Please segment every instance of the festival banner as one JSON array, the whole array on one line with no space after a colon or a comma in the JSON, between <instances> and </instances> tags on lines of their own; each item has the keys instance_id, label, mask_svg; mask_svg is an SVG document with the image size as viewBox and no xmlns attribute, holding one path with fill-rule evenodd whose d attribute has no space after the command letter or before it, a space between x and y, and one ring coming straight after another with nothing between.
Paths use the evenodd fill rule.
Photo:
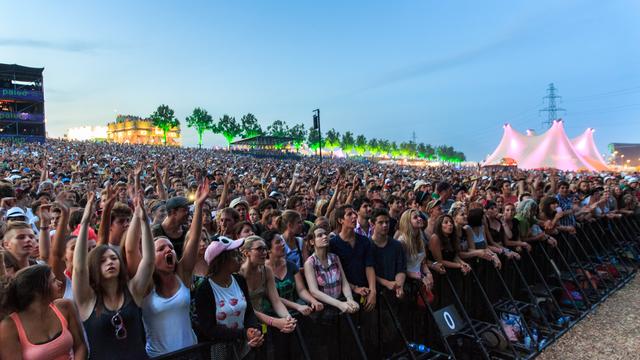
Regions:
<instances>
[{"instance_id":1,"label":"festival banner","mask_svg":"<svg viewBox=\"0 0 640 360\"><path fill-rule=\"evenodd\" d=\"M31 121L40 122L44 121L44 115L42 114L18 113L20 112L0 112L0 120L26 121Z\"/></svg>"},{"instance_id":2,"label":"festival banner","mask_svg":"<svg viewBox=\"0 0 640 360\"><path fill-rule=\"evenodd\" d=\"M44 101L43 91L33 90L11 89L2 88L0 91L0 99L24 100L29 101Z\"/></svg>"}]
</instances>

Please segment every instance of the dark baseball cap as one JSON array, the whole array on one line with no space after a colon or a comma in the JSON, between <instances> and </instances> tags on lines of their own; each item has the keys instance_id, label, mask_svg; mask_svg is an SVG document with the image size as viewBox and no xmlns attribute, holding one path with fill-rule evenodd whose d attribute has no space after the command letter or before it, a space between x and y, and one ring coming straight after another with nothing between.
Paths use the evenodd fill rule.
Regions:
<instances>
[{"instance_id":1,"label":"dark baseball cap","mask_svg":"<svg viewBox=\"0 0 640 360\"><path fill-rule=\"evenodd\" d=\"M179 208L184 207L188 207L189 203L190 203L188 199L184 197L180 196L176 196L178 197L173 197L167 200L166 203L166 210L168 211Z\"/></svg>"}]
</instances>

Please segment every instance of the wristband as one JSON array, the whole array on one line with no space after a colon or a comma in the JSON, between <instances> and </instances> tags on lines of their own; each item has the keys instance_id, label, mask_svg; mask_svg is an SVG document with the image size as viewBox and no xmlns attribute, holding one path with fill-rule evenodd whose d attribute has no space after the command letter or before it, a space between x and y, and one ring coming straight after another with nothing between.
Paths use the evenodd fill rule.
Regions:
<instances>
[{"instance_id":1,"label":"wristband","mask_svg":"<svg viewBox=\"0 0 640 360\"><path fill-rule=\"evenodd\" d=\"M269 320L269 324L268 325L272 327L273 325L273 320L274 322L273 318L270 318Z\"/></svg>"}]
</instances>

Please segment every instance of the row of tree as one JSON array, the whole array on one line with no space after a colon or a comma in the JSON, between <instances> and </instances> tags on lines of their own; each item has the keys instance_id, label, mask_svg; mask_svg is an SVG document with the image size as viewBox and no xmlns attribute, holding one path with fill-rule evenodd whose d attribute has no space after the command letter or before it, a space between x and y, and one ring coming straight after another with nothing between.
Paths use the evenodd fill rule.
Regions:
<instances>
[{"instance_id":1,"label":"row of tree","mask_svg":"<svg viewBox=\"0 0 640 360\"><path fill-rule=\"evenodd\" d=\"M304 123L291 126L280 120L276 120L264 130L254 115L249 113L241 117L238 122L234 117L225 114L216 121L205 109L195 108L190 116L185 119L187 126L195 129L198 135L198 144L201 148L203 135L208 131L221 135L226 139L228 146L236 138L246 138L264 135L293 138L293 144L297 150L305 143L315 152L321 145L320 132L316 129L305 129ZM324 134L322 141L322 147L332 152L341 149L345 154L354 153L363 156L368 153L374 156L390 155L396 157L418 158L454 162L460 162L466 159L464 153L457 151L451 146L443 145L434 147L430 144L416 143L412 141L399 143L382 139L368 139L363 135L354 135L350 130L341 135L336 129L331 129ZM150 117L154 125L162 130L164 134L164 143L169 130L179 125L180 121L176 118L173 110L166 105L161 105Z\"/></svg>"}]
</instances>

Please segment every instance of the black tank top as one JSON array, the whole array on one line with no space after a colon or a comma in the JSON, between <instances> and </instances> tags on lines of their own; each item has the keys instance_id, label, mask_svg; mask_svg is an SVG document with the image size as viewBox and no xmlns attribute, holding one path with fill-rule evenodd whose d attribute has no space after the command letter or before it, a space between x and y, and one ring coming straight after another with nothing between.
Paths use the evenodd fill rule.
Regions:
<instances>
[{"instance_id":1,"label":"black tank top","mask_svg":"<svg viewBox=\"0 0 640 360\"><path fill-rule=\"evenodd\" d=\"M146 338L142 321L141 310L136 304L128 290L126 288L124 304L119 310L113 311L106 309L102 303L100 314L96 312L97 303L88 319L83 322L89 344L90 352L89 359L148 359L145 347ZM120 339L115 336L118 329L114 324L122 323L126 331L126 338L121 328L118 335Z\"/></svg>"}]
</instances>

